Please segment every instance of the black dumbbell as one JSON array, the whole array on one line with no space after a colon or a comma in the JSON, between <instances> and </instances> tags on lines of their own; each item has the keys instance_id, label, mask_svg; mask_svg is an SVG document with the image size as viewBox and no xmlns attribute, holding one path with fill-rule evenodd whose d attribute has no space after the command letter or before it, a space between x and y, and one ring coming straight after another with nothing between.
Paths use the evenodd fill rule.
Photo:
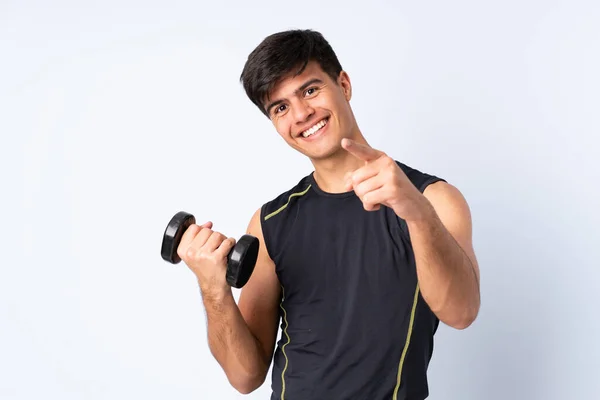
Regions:
<instances>
[{"instance_id":1,"label":"black dumbbell","mask_svg":"<svg viewBox=\"0 0 600 400\"><path fill-rule=\"evenodd\" d=\"M229 285L236 288L241 288L247 283L254 269L258 255L259 245L259 239L250 235L243 235L236 243L227 256L227 266L226 279ZM182 259L178 256L177 252L182 236L189 226L196 223L195 217L191 214L182 211L179 212L171 219L164 232L161 251L161 255L164 260L173 264L179 263Z\"/></svg>"}]
</instances>

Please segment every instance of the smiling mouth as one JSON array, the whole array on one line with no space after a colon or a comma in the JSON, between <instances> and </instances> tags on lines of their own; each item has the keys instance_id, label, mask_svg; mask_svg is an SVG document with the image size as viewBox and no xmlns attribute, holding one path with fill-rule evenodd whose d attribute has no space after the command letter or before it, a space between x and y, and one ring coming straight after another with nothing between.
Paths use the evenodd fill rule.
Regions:
<instances>
[{"instance_id":1,"label":"smiling mouth","mask_svg":"<svg viewBox=\"0 0 600 400\"><path fill-rule=\"evenodd\" d=\"M329 117L326 117L314 125L310 128L302 132L301 135L302 137L306 138L316 133L326 125L328 121Z\"/></svg>"}]
</instances>

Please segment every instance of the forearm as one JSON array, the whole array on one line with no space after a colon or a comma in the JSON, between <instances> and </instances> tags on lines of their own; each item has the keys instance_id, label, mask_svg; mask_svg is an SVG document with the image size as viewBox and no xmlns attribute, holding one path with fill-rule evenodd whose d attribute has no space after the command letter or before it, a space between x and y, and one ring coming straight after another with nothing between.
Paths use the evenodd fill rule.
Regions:
<instances>
[{"instance_id":1,"label":"forearm","mask_svg":"<svg viewBox=\"0 0 600 400\"><path fill-rule=\"evenodd\" d=\"M269 364L265 358L263 349L260 343L249 329L236 303L230 290L217 296L203 293L203 301L206 311L207 319L208 341L211 352L226 374L231 384L240 392L249 393L261 385L264 381Z\"/></svg>"},{"instance_id":2,"label":"forearm","mask_svg":"<svg viewBox=\"0 0 600 400\"><path fill-rule=\"evenodd\" d=\"M421 294L432 310L440 320L449 325L458 328L465 328L474 320L478 312L480 299L478 278L471 260L444 226L432 207L425 206L424 216L412 222L408 222L408 226L416 260L417 272Z\"/></svg>"}]
</instances>

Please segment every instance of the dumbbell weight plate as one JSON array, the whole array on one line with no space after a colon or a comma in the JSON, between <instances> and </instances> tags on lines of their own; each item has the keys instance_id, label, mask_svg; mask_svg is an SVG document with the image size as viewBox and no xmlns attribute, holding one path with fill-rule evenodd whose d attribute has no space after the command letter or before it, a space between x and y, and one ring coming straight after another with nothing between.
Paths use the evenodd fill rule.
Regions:
<instances>
[{"instance_id":1,"label":"dumbbell weight plate","mask_svg":"<svg viewBox=\"0 0 600 400\"><path fill-rule=\"evenodd\" d=\"M253 272L257 259L259 248L259 239L250 235L243 235L236 243L228 255L227 259L228 265L226 275L226 279L229 285L236 288L241 288L246 284Z\"/></svg>"},{"instance_id":2,"label":"dumbbell weight plate","mask_svg":"<svg viewBox=\"0 0 600 400\"><path fill-rule=\"evenodd\" d=\"M170 221L165 230L161 250L161 256L166 261L175 264L179 263L181 260L177 253L177 249L181 240L183 234L191 224L195 224L196 221L194 215L181 211L174 215L174 216Z\"/></svg>"}]
</instances>

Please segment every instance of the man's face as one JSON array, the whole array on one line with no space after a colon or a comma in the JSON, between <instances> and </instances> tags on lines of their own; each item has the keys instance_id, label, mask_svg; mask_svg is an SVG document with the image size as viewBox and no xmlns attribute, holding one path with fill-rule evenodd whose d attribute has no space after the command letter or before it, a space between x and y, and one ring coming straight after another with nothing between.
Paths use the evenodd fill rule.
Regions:
<instances>
[{"instance_id":1,"label":"man's face","mask_svg":"<svg viewBox=\"0 0 600 400\"><path fill-rule=\"evenodd\" d=\"M342 138L350 136L354 127L353 118L349 103L351 96L351 87L349 79L346 73L342 72L336 82L331 79L320 67L317 63L310 62L301 75L287 77L277 84L274 88L265 104L267 112L277 131L289 145L303 154L314 160L326 158L340 150Z\"/></svg>"}]
</instances>

